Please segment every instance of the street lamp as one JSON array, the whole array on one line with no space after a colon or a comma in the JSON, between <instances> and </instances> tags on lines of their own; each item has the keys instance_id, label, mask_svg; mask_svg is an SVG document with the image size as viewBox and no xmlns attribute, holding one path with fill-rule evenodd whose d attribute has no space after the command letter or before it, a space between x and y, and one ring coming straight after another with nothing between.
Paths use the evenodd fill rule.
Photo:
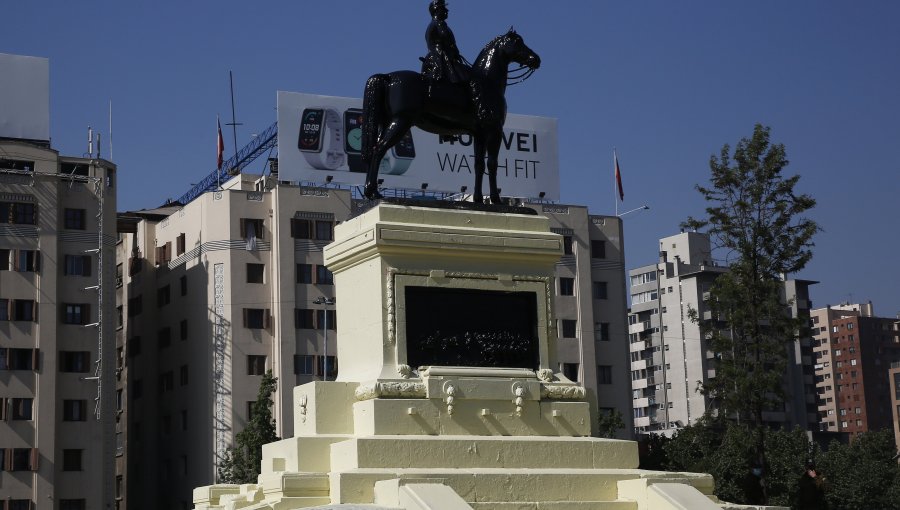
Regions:
<instances>
[{"instance_id":1,"label":"street lamp","mask_svg":"<svg viewBox=\"0 0 900 510\"><path fill-rule=\"evenodd\" d=\"M327 382L328 372L327 337L328 321L327 308L323 312L324 319L323 324L324 350L323 371L323 380ZM320 296L313 301L314 304L321 305L331 306L335 305L336 298L327 298Z\"/></svg>"}]
</instances>

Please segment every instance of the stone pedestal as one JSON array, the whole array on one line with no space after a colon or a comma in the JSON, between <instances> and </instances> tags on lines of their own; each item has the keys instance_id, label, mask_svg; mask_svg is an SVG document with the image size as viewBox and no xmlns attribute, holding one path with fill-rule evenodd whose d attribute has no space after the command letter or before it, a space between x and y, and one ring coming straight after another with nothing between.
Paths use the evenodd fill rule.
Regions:
<instances>
[{"instance_id":1,"label":"stone pedestal","mask_svg":"<svg viewBox=\"0 0 900 510\"><path fill-rule=\"evenodd\" d=\"M548 219L533 215L383 204L335 228L335 242L325 248L325 262L334 273L337 297L339 380L306 384L293 388L295 437L265 445L259 483L240 486L217 485L194 490L196 509L293 509L328 504L365 504L407 509L630 509L719 508L711 495L713 478L702 474L638 471L637 443L589 437L592 419L583 388L556 372L554 319L552 310L553 268L562 253L562 237L549 231ZM461 309L456 315L440 308L448 302ZM462 361L461 367L440 363L441 358ZM446 345L466 345L465 353L454 352Z\"/></svg>"}]
</instances>

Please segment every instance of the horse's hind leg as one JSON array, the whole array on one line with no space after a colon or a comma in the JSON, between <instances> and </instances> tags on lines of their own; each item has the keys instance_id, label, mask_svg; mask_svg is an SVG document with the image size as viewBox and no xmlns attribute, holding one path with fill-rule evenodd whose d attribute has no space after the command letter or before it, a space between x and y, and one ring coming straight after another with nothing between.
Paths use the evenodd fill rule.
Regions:
<instances>
[{"instance_id":1,"label":"horse's hind leg","mask_svg":"<svg viewBox=\"0 0 900 510\"><path fill-rule=\"evenodd\" d=\"M486 141L487 149L487 168L489 183L491 204L497 204L501 203L500 190L498 187L497 182L498 156L501 143L501 137L502 131L498 130L496 135L488 136Z\"/></svg>"},{"instance_id":2,"label":"horse's hind leg","mask_svg":"<svg viewBox=\"0 0 900 510\"><path fill-rule=\"evenodd\" d=\"M474 136L474 143L475 171L475 181L473 197L473 203L483 204L483 193L482 188L483 180L483 176L485 172L485 147L483 139L481 136Z\"/></svg>"}]
</instances>

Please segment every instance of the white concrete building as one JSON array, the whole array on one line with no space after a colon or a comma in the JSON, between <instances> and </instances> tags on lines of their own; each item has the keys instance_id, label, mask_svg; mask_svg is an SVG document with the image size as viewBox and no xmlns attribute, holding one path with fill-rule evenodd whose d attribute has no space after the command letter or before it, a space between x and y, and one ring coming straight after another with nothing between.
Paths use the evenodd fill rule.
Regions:
<instances>
[{"instance_id":1,"label":"white concrete building","mask_svg":"<svg viewBox=\"0 0 900 510\"><path fill-rule=\"evenodd\" d=\"M281 438L293 436L291 387L321 379L327 350L329 371L340 370L334 331L348 318L335 316L333 306L313 303L320 298L335 298L331 273L323 266L322 248L332 240L333 225L354 216L359 205L346 189L299 186L244 174L226 184L224 191L205 193L186 205L175 204L152 210L119 214L119 225L124 237L118 252L123 291L119 299L123 322L119 346L123 353L121 389L128 392L124 410L129 425L126 433L128 509L189 508L192 487L215 483L215 464L248 420L249 403L255 400L261 373L270 368L279 380L274 412ZM619 218L592 215L582 206L525 204L550 218L553 230L566 238L566 253L557 265L556 310L560 370L590 389L592 405L620 411L627 420L623 435L630 434L622 229ZM323 330L327 318L329 343L326 349Z\"/></svg>"},{"instance_id":2,"label":"white concrete building","mask_svg":"<svg viewBox=\"0 0 900 510\"><path fill-rule=\"evenodd\" d=\"M62 157L45 142L8 139L0 139L0 499L5 510L78 510L113 507L115 450L114 373L114 298L116 179L116 166L106 160Z\"/></svg>"},{"instance_id":3,"label":"white concrete building","mask_svg":"<svg viewBox=\"0 0 900 510\"><path fill-rule=\"evenodd\" d=\"M711 319L711 313L705 303L709 298L709 290L716 277L729 269L713 260L708 235L694 232L685 232L659 240L659 263L629 270L631 302L629 317L629 334L634 425L636 433L671 431L696 422L708 409L709 402L698 390L701 383L715 377L714 355L708 349L699 324L692 319L689 312L695 310L700 321ZM815 401L810 338L803 338L786 347L789 369L785 377L785 387L789 398L784 410L767 413L767 420L809 428L815 421ZM808 286L813 282L801 280L785 280L783 299L791 304L791 314L796 317L809 316Z\"/></svg>"}]
</instances>

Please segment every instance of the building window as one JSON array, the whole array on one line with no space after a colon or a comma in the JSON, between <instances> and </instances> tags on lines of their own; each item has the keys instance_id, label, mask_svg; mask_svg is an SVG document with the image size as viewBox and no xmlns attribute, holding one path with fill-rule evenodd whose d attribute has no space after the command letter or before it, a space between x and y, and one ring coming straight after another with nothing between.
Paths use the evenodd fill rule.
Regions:
<instances>
[{"instance_id":1,"label":"building window","mask_svg":"<svg viewBox=\"0 0 900 510\"><path fill-rule=\"evenodd\" d=\"M591 258L604 259L606 258L606 242L603 240L591 240Z\"/></svg>"},{"instance_id":2,"label":"building window","mask_svg":"<svg viewBox=\"0 0 900 510\"><path fill-rule=\"evenodd\" d=\"M6 450L7 464L6 469L10 471L37 471L38 465L39 453L37 449L29 448L14 448Z\"/></svg>"},{"instance_id":3,"label":"building window","mask_svg":"<svg viewBox=\"0 0 900 510\"><path fill-rule=\"evenodd\" d=\"M313 235L312 225L310 220L293 218L295 219L291 219L291 237L297 239L313 239Z\"/></svg>"},{"instance_id":4,"label":"building window","mask_svg":"<svg viewBox=\"0 0 900 510\"><path fill-rule=\"evenodd\" d=\"M27 224L36 225L36 208L35 204L27 203L18 203L0 202L0 223Z\"/></svg>"},{"instance_id":5,"label":"building window","mask_svg":"<svg viewBox=\"0 0 900 510\"><path fill-rule=\"evenodd\" d=\"M180 321L180 340L185 342L188 338L188 322L185 318L184 320Z\"/></svg>"},{"instance_id":6,"label":"building window","mask_svg":"<svg viewBox=\"0 0 900 510\"><path fill-rule=\"evenodd\" d=\"M167 285L158 289L157 293L158 303L158 307L162 307L168 305L171 301L170 285Z\"/></svg>"},{"instance_id":7,"label":"building window","mask_svg":"<svg viewBox=\"0 0 900 510\"><path fill-rule=\"evenodd\" d=\"M294 355L294 373L300 375L314 375L315 360L315 356L309 355Z\"/></svg>"},{"instance_id":8,"label":"building window","mask_svg":"<svg viewBox=\"0 0 900 510\"><path fill-rule=\"evenodd\" d=\"M159 392L160 394L175 390L174 389L174 375L172 371L167 371L159 376Z\"/></svg>"},{"instance_id":9,"label":"building window","mask_svg":"<svg viewBox=\"0 0 900 510\"><path fill-rule=\"evenodd\" d=\"M134 317L142 313L142 296L136 296L128 300L128 311L127 313L128 317Z\"/></svg>"},{"instance_id":10,"label":"building window","mask_svg":"<svg viewBox=\"0 0 900 510\"><path fill-rule=\"evenodd\" d=\"M33 416L33 398L12 398L9 399L11 407L10 414L12 420L32 420Z\"/></svg>"},{"instance_id":11,"label":"building window","mask_svg":"<svg viewBox=\"0 0 900 510\"><path fill-rule=\"evenodd\" d=\"M64 304L64 312L63 323L70 324L83 325L88 323L90 306L89 304Z\"/></svg>"},{"instance_id":12,"label":"building window","mask_svg":"<svg viewBox=\"0 0 900 510\"><path fill-rule=\"evenodd\" d=\"M265 264L247 263L246 266L246 279L247 283L258 284L264 284Z\"/></svg>"},{"instance_id":13,"label":"building window","mask_svg":"<svg viewBox=\"0 0 900 510\"><path fill-rule=\"evenodd\" d=\"M563 236L563 245L564 255L571 255L575 252L573 250L574 240L572 236Z\"/></svg>"},{"instance_id":14,"label":"building window","mask_svg":"<svg viewBox=\"0 0 900 510\"><path fill-rule=\"evenodd\" d=\"M243 239L251 239L255 238L260 240L264 239L263 219L240 218L240 237Z\"/></svg>"},{"instance_id":15,"label":"building window","mask_svg":"<svg viewBox=\"0 0 900 510\"><path fill-rule=\"evenodd\" d=\"M579 380L580 365L577 363L562 363L562 371L564 376L570 380L574 382Z\"/></svg>"},{"instance_id":16,"label":"building window","mask_svg":"<svg viewBox=\"0 0 900 510\"><path fill-rule=\"evenodd\" d=\"M264 375L266 371L266 355L247 355L247 375Z\"/></svg>"},{"instance_id":17,"label":"building window","mask_svg":"<svg viewBox=\"0 0 900 510\"><path fill-rule=\"evenodd\" d=\"M314 311L310 309L295 309L295 329L315 329L314 318Z\"/></svg>"},{"instance_id":18,"label":"building window","mask_svg":"<svg viewBox=\"0 0 900 510\"><path fill-rule=\"evenodd\" d=\"M124 390L119 388L116 392L116 411L120 412L124 410Z\"/></svg>"},{"instance_id":19,"label":"building window","mask_svg":"<svg viewBox=\"0 0 900 510\"><path fill-rule=\"evenodd\" d=\"M78 209L66 208L64 212L64 229L84 230L86 227L86 211L83 209Z\"/></svg>"},{"instance_id":20,"label":"building window","mask_svg":"<svg viewBox=\"0 0 900 510\"><path fill-rule=\"evenodd\" d=\"M332 379L336 378L337 372L337 361L335 356L327 356L327 366L328 372L327 376ZM316 356L317 366L317 375L321 376L325 371L325 366L326 356Z\"/></svg>"},{"instance_id":21,"label":"building window","mask_svg":"<svg viewBox=\"0 0 900 510\"><path fill-rule=\"evenodd\" d=\"M120 305L116 307L116 325L117 329L122 329L124 326L124 306Z\"/></svg>"},{"instance_id":22,"label":"building window","mask_svg":"<svg viewBox=\"0 0 900 510\"><path fill-rule=\"evenodd\" d=\"M172 260L172 255L171 242L168 242L163 245L156 247L156 266L167 264Z\"/></svg>"},{"instance_id":23,"label":"building window","mask_svg":"<svg viewBox=\"0 0 900 510\"><path fill-rule=\"evenodd\" d=\"M318 328L325 328L329 330L336 330L336 310L323 310L319 309L321 310L316 310L316 319Z\"/></svg>"},{"instance_id":24,"label":"building window","mask_svg":"<svg viewBox=\"0 0 900 510\"><path fill-rule=\"evenodd\" d=\"M39 250L16 250L14 260L14 270L20 272L40 272L41 254Z\"/></svg>"},{"instance_id":25,"label":"building window","mask_svg":"<svg viewBox=\"0 0 900 510\"><path fill-rule=\"evenodd\" d=\"M13 252L13 250L7 249L0 249L0 271L6 271L10 270L11 266L11 255Z\"/></svg>"},{"instance_id":26,"label":"building window","mask_svg":"<svg viewBox=\"0 0 900 510\"><path fill-rule=\"evenodd\" d=\"M87 400L63 400L63 421L86 421L87 417Z\"/></svg>"},{"instance_id":27,"label":"building window","mask_svg":"<svg viewBox=\"0 0 900 510\"><path fill-rule=\"evenodd\" d=\"M180 292L181 296L186 296L188 291L188 285L187 276L181 276L180 279Z\"/></svg>"},{"instance_id":28,"label":"building window","mask_svg":"<svg viewBox=\"0 0 900 510\"><path fill-rule=\"evenodd\" d=\"M592 283L593 291L593 295L594 299L608 299L608 287L607 282L600 281L596 281Z\"/></svg>"},{"instance_id":29,"label":"building window","mask_svg":"<svg viewBox=\"0 0 900 510\"><path fill-rule=\"evenodd\" d=\"M63 449L63 471L82 471L82 463L83 449Z\"/></svg>"},{"instance_id":30,"label":"building window","mask_svg":"<svg viewBox=\"0 0 900 510\"><path fill-rule=\"evenodd\" d=\"M171 344L171 327L166 327L158 330L158 348L161 349L168 348Z\"/></svg>"},{"instance_id":31,"label":"building window","mask_svg":"<svg viewBox=\"0 0 900 510\"><path fill-rule=\"evenodd\" d=\"M180 368L180 386L184 386L188 385L189 381L189 370L188 365L182 365Z\"/></svg>"},{"instance_id":32,"label":"building window","mask_svg":"<svg viewBox=\"0 0 900 510\"><path fill-rule=\"evenodd\" d=\"M185 252L186 246L186 237L185 233L181 233L176 239L176 251L177 255L181 255Z\"/></svg>"},{"instance_id":33,"label":"building window","mask_svg":"<svg viewBox=\"0 0 900 510\"><path fill-rule=\"evenodd\" d=\"M595 325L595 341L610 341L610 323L606 322L596 322Z\"/></svg>"},{"instance_id":34,"label":"building window","mask_svg":"<svg viewBox=\"0 0 900 510\"><path fill-rule=\"evenodd\" d=\"M37 309L33 300L28 300L16 299L11 301L11 304L7 304L8 308L7 312L7 316L10 320L17 321L28 321L37 322Z\"/></svg>"},{"instance_id":35,"label":"building window","mask_svg":"<svg viewBox=\"0 0 900 510\"><path fill-rule=\"evenodd\" d=\"M91 276L91 265L92 260L89 255L64 255L64 275L69 276Z\"/></svg>"},{"instance_id":36,"label":"building window","mask_svg":"<svg viewBox=\"0 0 900 510\"><path fill-rule=\"evenodd\" d=\"M68 373L86 373L90 371L90 351L60 351L60 371Z\"/></svg>"},{"instance_id":37,"label":"building window","mask_svg":"<svg viewBox=\"0 0 900 510\"><path fill-rule=\"evenodd\" d=\"M301 284L313 284L312 271L312 264L306 264L302 263L300 264L296 264L296 283Z\"/></svg>"},{"instance_id":38,"label":"building window","mask_svg":"<svg viewBox=\"0 0 900 510\"><path fill-rule=\"evenodd\" d=\"M577 338L577 320L572 320L564 319L560 321L561 327L562 338Z\"/></svg>"},{"instance_id":39,"label":"building window","mask_svg":"<svg viewBox=\"0 0 900 510\"><path fill-rule=\"evenodd\" d=\"M612 365L597 365L597 372L598 384L603 385L607 385L612 384Z\"/></svg>"},{"instance_id":40,"label":"building window","mask_svg":"<svg viewBox=\"0 0 900 510\"><path fill-rule=\"evenodd\" d=\"M39 349L19 348L4 348L0 347L0 370L36 370L38 366L39 356Z\"/></svg>"},{"instance_id":41,"label":"building window","mask_svg":"<svg viewBox=\"0 0 900 510\"><path fill-rule=\"evenodd\" d=\"M267 309L247 308L243 308L243 319L244 327L250 329L268 329L269 325L269 312Z\"/></svg>"},{"instance_id":42,"label":"building window","mask_svg":"<svg viewBox=\"0 0 900 510\"><path fill-rule=\"evenodd\" d=\"M323 285L334 285L333 276L332 272L327 269L324 265L316 265L316 284Z\"/></svg>"},{"instance_id":43,"label":"building window","mask_svg":"<svg viewBox=\"0 0 900 510\"><path fill-rule=\"evenodd\" d=\"M315 223L315 228L316 240L325 241L329 241L333 240L333 222L329 221L317 220Z\"/></svg>"},{"instance_id":44,"label":"building window","mask_svg":"<svg viewBox=\"0 0 900 510\"><path fill-rule=\"evenodd\" d=\"M564 296L574 296L575 290L575 282L574 278L562 277L558 278L559 284L559 295Z\"/></svg>"}]
</instances>

